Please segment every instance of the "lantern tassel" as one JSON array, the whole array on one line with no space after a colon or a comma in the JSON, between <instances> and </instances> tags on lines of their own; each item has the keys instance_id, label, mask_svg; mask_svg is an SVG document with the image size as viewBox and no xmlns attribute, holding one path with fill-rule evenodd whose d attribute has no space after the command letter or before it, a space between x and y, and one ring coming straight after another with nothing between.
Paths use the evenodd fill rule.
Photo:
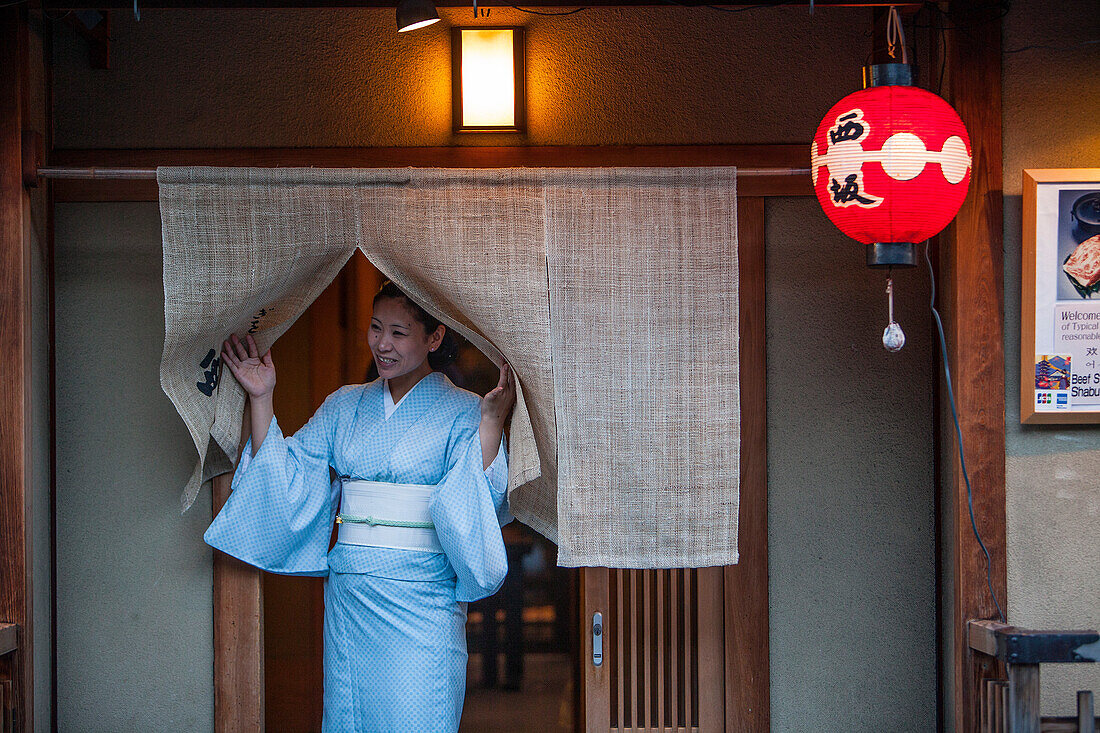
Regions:
<instances>
[{"instance_id":1,"label":"lantern tassel","mask_svg":"<svg viewBox=\"0 0 1100 733\"><path fill-rule=\"evenodd\" d=\"M888 277L886 290L888 302L888 314L889 322L883 333L882 339L884 347L891 352L898 352L904 347L906 340L905 334L894 318L893 287L893 282L892 277Z\"/></svg>"}]
</instances>

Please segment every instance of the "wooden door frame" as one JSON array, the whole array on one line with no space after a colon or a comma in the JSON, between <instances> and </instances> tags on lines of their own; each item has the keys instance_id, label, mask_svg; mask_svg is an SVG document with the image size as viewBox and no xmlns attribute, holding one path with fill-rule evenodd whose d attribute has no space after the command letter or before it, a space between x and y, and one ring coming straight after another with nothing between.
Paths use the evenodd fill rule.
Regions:
<instances>
[{"instance_id":1,"label":"wooden door frame","mask_svg":"<svg viewBox=\"0 0 1100 733\"><path fill-rule=\"evenodd\" d=\"M1002 150L1002 24L998 10L987 9L986 17L975 17L972 2L953 0L947 4L950 18L966 18L965 32L947 32L939 60L945 71L945 96L961 116L971 139L973 164L968 195L952 224L939 236L938 265L945 335L954 376L959 425L973 491L974 516L991 557L990 581L1007 615L1007 583L1005 393ZM937 457L947 476L936 475L940 486L940 619L945 651L940 674L942 727L962 732L978 730L978 695L984 679L1001 679L1005 674L987 659L981 661L967 643L967 625L970 619L997 619L997 612L987 586L985 559L970 526L966 486L958 457L959 446L942 380L937 405L940 419Z\"/></svg>"},{"instance_id":2,"label":"wooden door frame","mask_svg":"<svg viewBox=\"0 0 1100 733\"><path fill-rule=\"evenodd\" d=\"M30 319L31 315L30 254L27 232L32 225L28 218L29 204L22 174L23 142L28 100L26 35L28 31L26 8L12 6L0 8L0 624L16 624L16 651L0 656L0 676L13 680L18 730L27 730L33 713L32 594L31 502L29 472L31 467L30 410L32 383L30 376Z\"/></svg>"},{"instance_id":3,"label":"wooden door frame","mask_svg":"<svg viewBox=\"0 0 1100 733\"><path fill-rule=\"evenodd\" d=\"M164 165L368 167L434 166L439 167L524 167L685 166L804 167L808 145L523 147L363 148L186 150L56 150L51 152L50 165L92 167L149 167ZM982 155L976 155L971 193L962 215L967 222L976 216L982 221L980 254L969 255L970 247L953 247L953 258L974 260L969 266L940 267L943 290L966 295L965 303L950 298L943 307L948 341L962 353L961 346L975 341L976 336L1000 349L1003 331L1003 264L999 256L1002 231L990 207L998 207L1001 136L972 131L979 136ZM215 606L216 727L218 731L254 729L263 718L263 635L247 632L262 611L259 571L242 568L215 576L215 593L229 604ZM991 480L996 481L996 464L1001 461L1000 484L982 496L983 534L994 553L993 582L1005 587L1005 529L1003 467L1004 424L1003 413L1004 372L1002 359L995 369L982 371L958 370L957 389L962 394L1001 395L1001 409L977 409L963 420L963 434L971 454L987 453ZM157 187L154 181L67 180L54 183L56 202L157 201ZM809 178L761 176L737 181L742 211L759 211L760 232L765 197L813 195ZM978 565L947 565L944 587L978 588ZM944 696L956 700L961 711L968 706L963 675L944 675ZM941 552L948 557L970 556L966 535L956 532L946 535ZM763 576L757 568L752 578L737 579L746 570L737 566L725 572L731 583L766 583L766 545L754 548L764 556ZM945 504L965 506L965 486L955 479L941 485ZM947 635L947 653L960 668L968 654L964 635ZM987 92L991 83L983 65L979 73L966 64L951 64L951 80L978 73ZM954 606L943 611L943 625L955 624L971 612L967 606ZM937 431L937 445L950 461L951 431ZM734 687L731 676L753 672L727 667L727 696ZM727 628L738 628L744 617L728 610ZM980 93L961 84L955 103L968 93L975 100ZM974 268L984 267L981 292L975 289ZM741 490L766 490L762 476ZM766 515L741 519L743 530L753 522L766 522ZM954 238L972 237L973 228L956 228ZM767 646L747 652L767 662ZM736 634L728 634L727 659L739 652L728 649ZM968 719L957 730L971 730ZM754 549L742 547L742 559ZM762 595L766 617L767 592ZM215 484L224 487L227 477ZM9 250L11 239L2 243Z\"/></svg>"}]
</instances>

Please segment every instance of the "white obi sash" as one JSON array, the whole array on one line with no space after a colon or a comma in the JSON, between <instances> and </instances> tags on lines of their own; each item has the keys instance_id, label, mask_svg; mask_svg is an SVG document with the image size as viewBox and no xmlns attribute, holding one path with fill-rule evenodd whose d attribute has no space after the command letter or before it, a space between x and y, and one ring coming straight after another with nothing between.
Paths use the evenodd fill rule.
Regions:
<instances>
[{"instance_id":1,"label":"white obi sash","mask_svg":"<svg viewBox=\"0 0 1100 733\"><path fill-rule=\"evenodd\" d=\"M342 479L340 512L336 520L339 527L337 541L347 544L442 553L443 549L431 519L429 511L429 501L436 487L427 485L404 484Z\"/></svg>"}]
</instances>

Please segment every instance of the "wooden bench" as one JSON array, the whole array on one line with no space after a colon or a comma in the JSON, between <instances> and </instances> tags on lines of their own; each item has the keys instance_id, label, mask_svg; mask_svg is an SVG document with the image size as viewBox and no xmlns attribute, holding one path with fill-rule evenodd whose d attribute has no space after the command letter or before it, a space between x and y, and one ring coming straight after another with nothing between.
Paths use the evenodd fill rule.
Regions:
<instances>
[{"instance_id":1,"label":"wooden bench","mask_svg":"<svg viewBox=\"0 0 1100 733\"><path fill-rule=\"evenodd\" d=\"M971 649L1003 662L1007 670L1007 680L986 680L978 696L980 729L984 733L1096 733L1098 723L1094 713L1093 691L1079 691L1077 695L1077 717L1042 718L1040 714L1040 665L1046 663L1094 663L1100 660L1100 633L1094 630L1052 631L1029 630L987 620L969 620L968 625L968 642Z\"/></svg>"},{"instance_id":2,"label":"wooden bench","mask_svg":"<svg viewBox=\"0 0 1100 733\"><path fill-rule=\"evenodd\" d=\"M0 733L15 733L15 713L16 705L13 681L9 675L0 674ZM0 659L17 651L19 647L20 628L18 624L12 624L0 623ZM11 669L10 664L5 669Z\"/></svg>"}]
</instances>

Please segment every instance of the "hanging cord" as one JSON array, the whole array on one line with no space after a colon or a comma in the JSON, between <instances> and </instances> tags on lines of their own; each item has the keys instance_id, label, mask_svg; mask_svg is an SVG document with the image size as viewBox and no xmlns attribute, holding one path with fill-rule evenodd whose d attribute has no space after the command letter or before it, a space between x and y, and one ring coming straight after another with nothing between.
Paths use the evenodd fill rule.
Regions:
<instances>
[{"instance_id":1,"label":"hanging cord","mask_svg":"<svg viewBox=\"0 0 1100 733\"><path fill-rule=\"evenodd\" d=\"M888 298L888 323L894 323L894 306L893 291L892 268L891 266L888 277L886 291Z\"/></svg>"},{"instance_id":2,"label":"hanging cord","mask_svg":"<svg viewBox=\"0 0 1100 733\"><path fill-rule=\"evenodd\" d=\"M926 241L924 253L930 274L931 290L930 308L936 322L944 367L945 379L951 411L955 427L961 468L967 491L967 499L970 523L974 535L985 557L987 585L1001 622L1008 623L992 583L992 561L991 556L981 536L976 523L973 504L973 493L965 462L963 438L956 409L945 337L941 318L935 306L936 289L934 272L929 253L929 245Z\"/></svg>"},{"instance_id":3,"label":"hanging cord","mask_svg":"<svg viewBox=\"0 0 1100 733\"><path fill-rule=\"evenodd\" d=\"M571 15L589 9L587 6L580 7L570 10L558 12L546 12L533 10L515 5L509 2L505 1L504 4L516 10L533 15L552 16L560 16Z\"/></svg>"},{"instance_id":4,"label":"hanging cord","mask_svg":"<svg viewBox=\"0 0 1100 733\"><path fill-rule=\"evenodd\" d=\"M897 53L897 48L900 41L901 53L901 63L908 64L908 59L904 29L901 20L900 15L895 6L891 6L889 12L886 31L887 35L888 53L891 58L896 58Z\"/></svg>"}]
</instances>

